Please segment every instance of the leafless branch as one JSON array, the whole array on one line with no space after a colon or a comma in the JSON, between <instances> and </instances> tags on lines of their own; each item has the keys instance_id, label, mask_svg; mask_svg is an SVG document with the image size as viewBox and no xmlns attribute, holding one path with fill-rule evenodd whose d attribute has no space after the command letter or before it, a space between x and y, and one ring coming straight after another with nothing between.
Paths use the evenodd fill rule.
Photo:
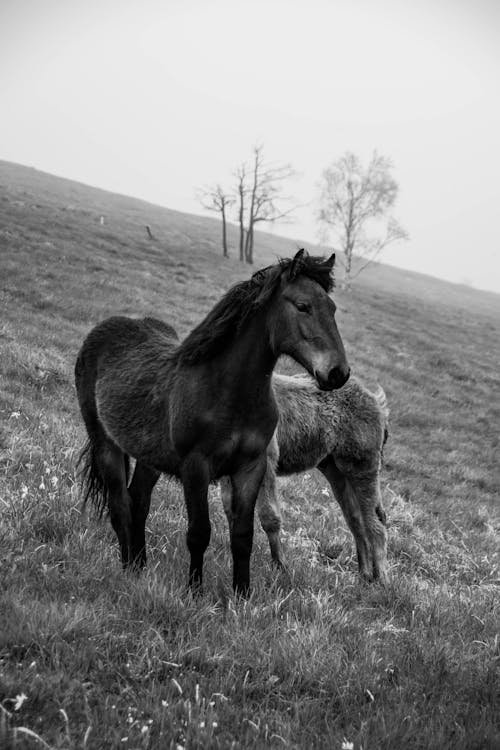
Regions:
<instances>
[{"instance_id":1,"label":"leafless branch","mask_svg":"<svg viewBox=\"0 0 500 750\"><path fill-rule=\"evenodd\" d=\"M390 172L392 165L391 161L375 152L366 169L355 154L348 152L324 170L321 178L318 217L319 222L327 234L333 232L341 245L345 259L346 279L354 278L392 242L409 238L407 234L393 218L387 218L388 212L394 204L398 193L398 185ZM386 224L386 232L383 238L368 238L367 233L370 223ZM366 258L366 262L353 275L352 266L354 254Z\"/></svg>"}]
</instances>

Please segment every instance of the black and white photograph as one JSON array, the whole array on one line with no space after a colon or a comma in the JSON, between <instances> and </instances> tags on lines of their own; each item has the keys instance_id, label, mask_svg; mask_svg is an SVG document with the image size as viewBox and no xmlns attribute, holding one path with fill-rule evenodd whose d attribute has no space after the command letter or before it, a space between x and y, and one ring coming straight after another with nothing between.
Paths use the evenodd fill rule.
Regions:
<instances>
[{"instance_id":1,"label":"black and white photograph","mask_svg":"<svg viewBox=\"0 0 500 750\"><path fill-rule=\"evenodd\" d=\"M0 750L500 750L500 1L490 0L0 0Z\"/></svg>"}]
</instances>

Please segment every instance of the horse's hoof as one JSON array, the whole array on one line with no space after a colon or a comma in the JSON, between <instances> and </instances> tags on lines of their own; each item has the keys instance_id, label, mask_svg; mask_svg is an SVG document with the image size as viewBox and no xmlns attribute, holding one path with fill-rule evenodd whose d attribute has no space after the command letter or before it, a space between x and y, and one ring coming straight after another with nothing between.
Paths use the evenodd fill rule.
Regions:
<instances>
[{"instance_id":1,"label":"horse's hoof","mask_svg":"<svg viewBox=\"0 0 500 750\"><path fill-rule=\"evenodd\" d=\"M233 587L235 595L238 599L248 599L250 595L250 588L249 584L245 583L246 584L235 584Z\"/></svg>"}]
</instances>

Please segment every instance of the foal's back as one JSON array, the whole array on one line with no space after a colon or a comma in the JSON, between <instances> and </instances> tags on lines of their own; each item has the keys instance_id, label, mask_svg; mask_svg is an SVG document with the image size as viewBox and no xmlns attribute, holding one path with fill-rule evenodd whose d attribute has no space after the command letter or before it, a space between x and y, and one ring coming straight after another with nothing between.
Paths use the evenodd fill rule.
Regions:
<instances>
[{"instance_id":1,"label":"foal's back","mask_svg":"<svg viewBox=\"0 0 500 750\"><path fill-rule=\"evenodd\" d=\"M278 473L284 475L312 469L328 456L336 456L358 463L378 461L384 437L384 430L388 414L380 399L353 377L339 390L325 392L318 390L311 378L304 375L289 376L275 373L273 377L273 389L279 409L279 420L277 434L279 449Z\"/></svg>"}]
</instances>

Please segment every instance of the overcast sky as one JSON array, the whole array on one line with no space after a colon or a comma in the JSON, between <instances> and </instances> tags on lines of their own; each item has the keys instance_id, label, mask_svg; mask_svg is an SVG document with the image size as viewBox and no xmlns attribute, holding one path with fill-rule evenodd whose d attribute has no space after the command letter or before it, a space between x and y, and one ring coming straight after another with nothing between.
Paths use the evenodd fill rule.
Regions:
<instances>
[{"instance_id":1,"label":"overcast sky","mask_svg":"<svg viewBox=\"0 0 500 750\"><path fill-rule=\"evenodd\" d=\"M323 167L349 149L366 160L375 149L393 160L401 192L394 212L412 239L385 252L387 262L500 292L500 0L339 0L272 0L252 2L211 0L0 0L0 157L180 210L201 213L194 188L213 181L229 182L232 169L251 154L252 144L262 142L268 160L291 162L300 175L290 187L298 201L310 205L299 212L297 222L274 230L298 240L317 240L313 200Z\"/></svg>"}]
</instances>

